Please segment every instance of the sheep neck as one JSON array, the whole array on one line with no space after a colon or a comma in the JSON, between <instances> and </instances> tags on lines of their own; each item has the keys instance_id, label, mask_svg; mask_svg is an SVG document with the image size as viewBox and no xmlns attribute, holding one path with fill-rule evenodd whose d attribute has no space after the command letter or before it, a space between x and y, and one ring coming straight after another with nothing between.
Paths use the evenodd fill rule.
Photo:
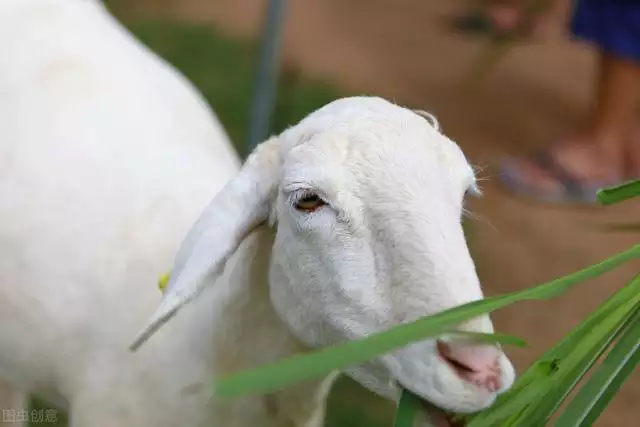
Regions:
<instances>
[{"instance_id":1,"label":"sheep neck","mask_svg":"<svg viewBox=\"0 0 640 427\"><path fill-rule=\"evenodd\" d=\"M264 227L257 230L243 242L225 270L226 280L217 295L220 317L216 322L215 341L215 370L218 375L239 371L270 363L291 355L307 351L307 347L299 342L280 320L270 302L267 272L274 235L272 230ZM323 423L326 397L336 375L330 375L325 378L305 382L265 396L241 398L220 406L222 411L232 411L231 417L239 420L249 416L246 408L255 408L265 420L259 425L272 426L320 427ZM247 419L247 425L255 425L256 412L252 412L251 419Z\"/></svg>"}]
</instances>

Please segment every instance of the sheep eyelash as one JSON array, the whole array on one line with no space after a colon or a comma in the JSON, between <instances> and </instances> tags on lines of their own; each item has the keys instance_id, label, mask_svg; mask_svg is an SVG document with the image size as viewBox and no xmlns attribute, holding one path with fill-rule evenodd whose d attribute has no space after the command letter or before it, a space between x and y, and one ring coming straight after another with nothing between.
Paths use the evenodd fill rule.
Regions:
<instances>
[{"instance_id":1,"label":"sheep eyelash","mask_svg":"<svg viewBox=\"0 0 640 427\"><path fill-rule=\"evenodd\" d=\"M316 196L321 199L326 203L325 199L316 191L311 189L303 188L301 189L294 190L288 198L288 202L290 206L295 209L296 205L302 200L307 197Z\"/></svg>"}]
</instances>

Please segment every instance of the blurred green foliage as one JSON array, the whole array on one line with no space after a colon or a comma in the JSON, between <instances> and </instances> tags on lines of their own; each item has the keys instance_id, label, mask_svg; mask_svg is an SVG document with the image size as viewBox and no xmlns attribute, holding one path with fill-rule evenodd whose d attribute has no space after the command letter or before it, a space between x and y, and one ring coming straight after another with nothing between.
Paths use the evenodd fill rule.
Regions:
<instances>
[{"instance_id":1,"label":"blurred green foliage","mask_svg":"<svg viewBox=\"0 0 640 427\"><path fill-rule=\"evenodd\" d=\"M245 143L248 127L249 109L254 87L254 75L257 53L255 44L225 38L209 27L166 22L146 21L133 24L129 26L137 37L162 57L179 69L203 94L213 108L230 135L240 154L246 155ZM272 132L278 132L295 123L314 110L337 97L337 93L327 84L303 82L297 69L289 66L282 70L278 87L278 94L272 121Z\"/></svg>"}]
</instances>

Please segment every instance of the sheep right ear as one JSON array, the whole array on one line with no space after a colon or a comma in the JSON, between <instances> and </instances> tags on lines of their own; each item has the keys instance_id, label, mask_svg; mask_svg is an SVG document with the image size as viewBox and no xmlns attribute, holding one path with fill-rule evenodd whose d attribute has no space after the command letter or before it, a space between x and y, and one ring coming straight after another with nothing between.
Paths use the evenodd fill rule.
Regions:
<instances>
[{"instance_id":1,"label":"sheep right ear","mask_svg":"<svg viewBox=\"0 0 640 427\"><path fill-rule=\"evenodd\" d=\"M414 109L413 112L419 115L427 120L436 131L441 132L441 127L439 122L436 117L432 114L426 111L417 109Z\"/></svg>"},{"instance_id":2,"label":"sheep right ear","mask_svg":"<svg viewBox=\"0 0 640 427\"><path fill-rule=\"evenodd\" d=\"M133 352L146 341L184 305L198 295L209 277L220 274L226 262L247 235L267 220L273 193L276 187L281 162L277 138L273 137L257 147L244 164L236 177L229 182L215 197L190 230L177 253L167 286L159 306L146 327L131 344L130 348Z\"/></svg>"}]
</instances>

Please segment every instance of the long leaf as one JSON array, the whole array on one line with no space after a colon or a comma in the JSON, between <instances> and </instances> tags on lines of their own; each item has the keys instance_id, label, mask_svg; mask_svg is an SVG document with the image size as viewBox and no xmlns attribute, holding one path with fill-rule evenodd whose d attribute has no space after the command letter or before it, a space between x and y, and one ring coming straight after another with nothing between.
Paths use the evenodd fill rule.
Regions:
<instances>
[{"instance_id":1,"label":"long leaf","mask_svg":"<svg viewBox=\"0 0 640 427\"><path fill-rule=\"evenodd\" d=\"M258 394L276 390L292 383L328 374L335 370L344 369L350 366L365 362L378 355L406 345L410 342L447 333L451 327L483 313L482 306L475 305L467 308L463 306L407 324L358 340L349 341L338 346L330 347L310 353L293 356L269 365L246 371L220 379L215 385L215 392L219 397L231 398L245 394ZM490 341L499 342L504 337L508 343L515 338L506 335L497 335ZM477 334L477 336L494 334Z\"/></svg>"},{"instance_id":2,"label":"long leaf","mask_svg":"<svg viewBox=\"0 0 640 427\"><path fill-rule=\"evenodd\" d=\"M640 275L638 275L627 285L610 297L594 311L582 322L575 327L553 347L545 352L540 358L540 360L553 360L565 357L584 337L590 335L593 328L604 320L622 303L635 295L636 293L635 283L640 279ZM527 373L525 372L521 378Z\"/></svg>"},{"instance_id":3,"label":"long leaf","mask_svg":"<svg viewBox=\"0 0 640 427\"><path fill-rule=\"evenodd\" d=\"M555 426L588 426L592 425L608 404L615 393L633 370L640 359L640 309L636 308L634 314L620 338L603 362L566 408L556 422Z\"/></svg>"},{"instance_id":4,"label":"long leaf","mask_svg":"<svg viewBox=\"0 0 640 427\"><path fill-rule=\"evenodd\" d=\"M599 190L597 194L598 201L602 204L607 205L620 202L631 198L640 196L640 180L634 180L612 187L610 187Z\"/></svg>"},{"instance_id":5,"label":"long leaf","mask_svg":"<svg viewBox=\"0 0 640 427\"><path fill-rule=\"evenodd\" d=\"M519 378L507 393L502 394L494 404L489 408L477 413L460 418L466 422L462 424L468 427L480 425L486 422L487 418L493 417L492 413L500 411L509 414L509 418L505 419L502 424L505 426L510 425L516 415L521 413L528 408L531 403L540 399L545 394L540 392L539 384L546 384L547 388L549 377L557 371L557 365L556 361L536 360L528 370L529 375ZM519 403L514 403L514 398L524 393L529 393L530 389L538 387L536 398L523 405ZM506 411L504 407L510 407Z\"/></svg>"},{"instance_id":6,"label":"long leaf","mask_svg":"<svg viewBox=\"0 0 640 427\"><path fill-rule=\"evenodd\" d=\"M606 350L614 339L621 333L628 321L633 315L635 308L640 302L640 276L637 276L630 284L617 293L620 296L631 295L623 300L617 299L622 302L617 306L610 309L606 317L592 327L589 334L582 337L582 339L574 343L574 347L564 355L559 363L559 370L554 390L547 395L544 400L535 410L535 416L531 415L528 420L522 427L535 426L534 418L544 424L550 418L578 383Z\"/></svg>"},{"instance_id":7,"label":"long leaf","mask_svg":"<svg viewBox=\"0 0 640 427\"><path fill-rule=\"evenodd\" d=\"M638 294L640 282L640 274L631 283L621 289L603 303L582 322L554 346L537 359L526 371L521 374L509 391L499 396L497 402L488 409L467 418L470 427L481 425L492 412L500 410L503 405L511 407L512 416L503 423L503 427L516 426L520 427L533 417L532 412L537 409L533 402L525 408L517 408L512 403L512 399L532 383L553 375L558 371L559 363L574 351L582 341L591 337L595 328L604 322L622 305Z\"/></svg>"},{"instance_id":8,"label":"long leaf","mask_svg":"<svg viewBox=\"0 0 640 427\"><path fill-rule=\"evenodd\" d=\"M551 377L544 377L539 380L532 382L518 393L512 396L508 402L508 405L504 405L494 410L487 411L485 416L481 419L475 419L466 427L492 427L500 425L504 425L504 420L513 415L518 413L533 402L535 402L543 398L550 387L552 383Z\"/></svg>"},{"instance_id":9,"label":"long leaf","mask_svg":"<svg viewBox=\"0 0 640 427\"><path fill-rule=\"evenodd\" d=\"M333 371L360 364L377 356L407 345L412 342L439 335L464 322L483 314L488 313L520 301L552 298L561 294L575 284L594 277L614 268L627 260L640 256L640 244L599 263L569 275L526 290L473 302L447 310L437 314L372 335L359 340L349 341L339 345L319 350L315 352L293 356L269 365L238 373L219 380L215 383L215 392L218 396L230 398L245 394L258 394L273 391L293 383L327 374Z\"/></svg>"},{"instance_id":10,"label":"long leaf","mask_svg":"<svg viewBox=\"0 0 640 427\"><path fill-rule=\"evenodd\" d=\"M504 406L511 406L510 410L505 412L511 414L518 413L517 404L513 405L513 398L536 386L535 382L545 381L557 370L556 363L543 360L538 360L528 369L529 375L518 379L508 392L499 396L497 401L489 408L483 411L469 415L459 415L455 417L464 425L468 427L486 422L487 417L491 417L493 412L502 411ZM526 408L526 404L520 411ZM508 394L508 397L504 397Z\"/></svg>"},{"instance_id":11,"label":"long leaf","mask_svg":"<svg viewBox=\"0 0 640 427\"><path fill-rule=\"evenodd\" d=\"M594 364L607 348L629 317L630 312L640 299L640 294L634 301L620 307L612 314L611 319L597 326L593 331L594 338L584 339L566 359L559 362L560 369L554 379L554 387L545 397L542 402L531 411L531 417L521 427L532 427L540 425L545 425L554 413L585 374Z\"/></svg>"},{"instance_id":12,"label":"long leaf","mask_svg":"<svg viewBox=\"0 0 640 427\"><path fill-rule=\"evenodd\" d=\"M413 427L414 421L418 410L421 406L419 399L411 393L405 391L403 392L399 401L394 420L394 427Z\"/></svg>"}]
</instances>

